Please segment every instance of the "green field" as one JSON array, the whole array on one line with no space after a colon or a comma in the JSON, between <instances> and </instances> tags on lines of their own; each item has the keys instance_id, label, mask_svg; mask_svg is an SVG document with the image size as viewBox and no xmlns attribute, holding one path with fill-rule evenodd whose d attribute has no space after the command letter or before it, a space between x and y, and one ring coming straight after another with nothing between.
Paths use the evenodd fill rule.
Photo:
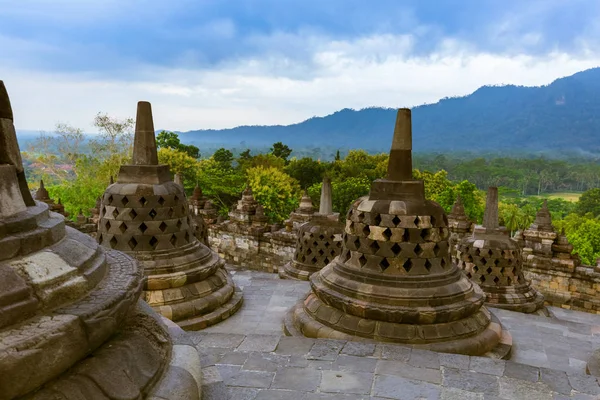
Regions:
<instances>
[{"instance_id":1,"label":"green field","mask_svg":"<svg viewBox=\"0 0 600 400\"><path fill-rule=\"evenodd\" d=\"M565 200L573 202L577 202L579 199L581 195L581 193L571 192L557 192L559 193L554 193L547 195L548 198L552 199L561 198ZM542 196L542 197L546 197L547 196Z\"/></svg>"}]
</instances>

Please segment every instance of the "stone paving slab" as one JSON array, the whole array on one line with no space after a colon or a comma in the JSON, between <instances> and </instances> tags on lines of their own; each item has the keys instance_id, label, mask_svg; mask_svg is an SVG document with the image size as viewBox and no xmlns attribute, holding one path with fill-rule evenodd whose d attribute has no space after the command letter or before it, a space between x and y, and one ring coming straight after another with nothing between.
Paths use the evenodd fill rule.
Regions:
<instances>
[{"instance_id":1,"label":"stone paving slab","mask_svg":"<svg viewBox=\"0 0 600 400\"><path fill-rule=\"evenodd\" d=\"M562 310L553 315L571 315L564 319L521 314L504 310L492 310L513 334L513 353L509 361L432 352L391 344L376 344L282 336L281 321L286 310L281 304L293 304L309 290L308 282L281 280L274 274L233 269L232 274L236 283L252 296L237 314L225 321L200 332L189 332L190 340L202 355L203 367L214 366L220 373L229 398L243 400L278 399L294 400L417 399L478 399L482 400L515 399L600 399L600 385L596 378L585 374L585 364L581 364L594 348L600 348L600 338L593 333L600 330L597 319L590 319L587 325L584 313Z\"/></svg>"}]
</instances>

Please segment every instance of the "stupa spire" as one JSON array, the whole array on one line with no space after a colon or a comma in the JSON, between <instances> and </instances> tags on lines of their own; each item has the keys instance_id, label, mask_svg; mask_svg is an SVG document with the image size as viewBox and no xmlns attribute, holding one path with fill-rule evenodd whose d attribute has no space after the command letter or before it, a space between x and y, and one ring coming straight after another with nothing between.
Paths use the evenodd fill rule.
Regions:
<instances>
[{"instance_id":1,"label":"stupa spire","mask_svg":"<svg viewBox=\"0 0 600 400\"><path fill-rule=\"evenodd\" d=\"M332 187L330 178L324 176L322 187L320 201L319 214L328 215L333 213L332 206Z\"/></svg>"},{"instance_id":2,"label":"stupa spire","mask_svg":"<svg viewBox=\"0 0 600 400\"><path fill-rule=\"evenodd\" d=\"M393 181L401 181L412 180L412 133L411 110L406 108L402 108L398 110L389 159L387 179Z\"/></svg>"},{"instance_id":3,"label":"stupa spire","mask_svg":"<svg viewBox=\"0 0 600 400\"><path fill-rule=\"evenodd\" d=\"M499 228L498 205L498 187L488 187L487 197L483 220L483 227L487 230L494 230Z\"/></svg>"},{"instance_id":4,"label":"stupa spire","mask_svg":"<svg viewBox=\"0 0 600 400\"><path fill-rule=\"evenodd\" d=\"M153 121L151 103L144 101L140 101L137 105L137 110L135 132L133 155L133 165L158 165L157 149Z\"/></svg>"},{"instance_id":5,"label":"stupa spire","mask_svg":"<svg viewBox=\"0 0 600 400\"><path fill-rule=\"evenodd\" d=\"M0 80L0 118L14 121L13 114L10 99L7 91L3 81Z\"/></svg>"}]
</instances>

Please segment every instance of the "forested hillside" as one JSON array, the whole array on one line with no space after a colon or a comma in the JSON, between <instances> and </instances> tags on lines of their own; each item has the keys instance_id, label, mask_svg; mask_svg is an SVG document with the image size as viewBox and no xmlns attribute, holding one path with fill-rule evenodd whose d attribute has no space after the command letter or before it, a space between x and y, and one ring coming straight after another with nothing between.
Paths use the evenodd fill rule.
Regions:
<instances>
[{"instance_id":1,"label":"forested hillside","mask_svg":"<svg viewBox=\"0 0 600 400\"><path fill-rule=\"evenodd\" d=\"M528 153L543 151L550 152L561 152L567 149L600 154L600 68L594 68L557 80L546 86L539 87L507 86L484 86L466 97L446 98L434 104L413 107L414 148L416 152L447 151L474 151ZM191 131L179 134L183 142L194 144L201 148L216 146L247 148L267 146L276 141L282 141L296 149L314 146L344 149L361 148L372 151L386 151L392 136L395 114L395 109L368 108L361 110L344 109L324 117L314 117L300 123L286 126L243 126L231 129ZM398 107L410 105L398 103Z\"/></svg>"}]
</instances>

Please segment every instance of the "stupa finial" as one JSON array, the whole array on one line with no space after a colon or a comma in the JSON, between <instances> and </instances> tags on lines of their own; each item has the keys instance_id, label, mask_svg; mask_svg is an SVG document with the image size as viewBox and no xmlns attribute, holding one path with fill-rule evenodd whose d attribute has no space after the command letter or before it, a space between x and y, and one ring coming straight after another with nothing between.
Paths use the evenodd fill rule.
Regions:
<instances>
[{"instance_id":1,"label":"stupa finial","mask_svg":"<svg viewBox=\"0 0 600 400\"><path fill-rule=\"evenodd\" d=\"M393 181L401 181L412 180L412 133L411 110L407 108L402 108L398 110L389 160L387 179Z\"/></svg>"},{"instance_id":2,"label":"stupa finial","mask_svg":"<svg viewBox=\"0 0 600 400\"><path fill-rule=\"evenodd\" d=\"M498 207L498 187L488 187L487 197L483 220L483 227L490 230L494 230L499 228Z\"/></svg>"},{"instance_id":3,"label":"stupa finial","mask_svg":"<svg viewBox=\"0 0 600 400\"><path fill-rule=\"evenodd\" d=\"M134 141L133 158L133 165L158 165L157 149L154 128L151 105L148 101L140 101L137 106L137 110Z\"/></svg>"}]
</instances>

